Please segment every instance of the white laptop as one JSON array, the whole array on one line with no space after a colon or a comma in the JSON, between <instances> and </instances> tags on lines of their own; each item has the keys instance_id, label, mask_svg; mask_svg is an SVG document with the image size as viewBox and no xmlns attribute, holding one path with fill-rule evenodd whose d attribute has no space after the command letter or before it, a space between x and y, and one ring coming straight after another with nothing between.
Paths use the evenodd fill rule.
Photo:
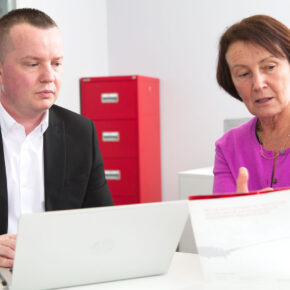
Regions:
<instances>
[{"instance_id":1,"label":"white laptop","mask_svg":"<svg viewBox=\"0 0 290 290\"><path fill-rule=\"evenodd\" d=\"M8 284L10 289L16 290L35 289L51 289L125 279L162 274L167 272L172 258L177 246L188 216L188 203L184 201L173 201L119 206L48 212L35 214L23 215L20 220L17 241L13 274L7 269L1 272Z\"/></svg>"}]
</instances>

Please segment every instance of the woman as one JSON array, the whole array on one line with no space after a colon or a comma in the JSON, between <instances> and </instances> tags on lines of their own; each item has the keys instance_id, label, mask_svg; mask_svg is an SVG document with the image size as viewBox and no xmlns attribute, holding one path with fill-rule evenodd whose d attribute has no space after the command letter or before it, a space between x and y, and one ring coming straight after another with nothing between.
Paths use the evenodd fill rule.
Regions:
<instances>
[{"instance_id":1,"label":"woman","mask_svg":"<svg viewBox=\"0 0 290 290\"><path fill-rule=\"evenodd\" d=\"M220 86L233 97L243 102L254 117L248 122L228 132L216 142L216 152L214 170L214 193L239 192L255 191L267 188L275 188L290 187L290 33L289 28L271 17L263 15L256 15L245 19L227 29L220 39L219 54L217 70L217 80Z\"/></svg>"}]
</instances>

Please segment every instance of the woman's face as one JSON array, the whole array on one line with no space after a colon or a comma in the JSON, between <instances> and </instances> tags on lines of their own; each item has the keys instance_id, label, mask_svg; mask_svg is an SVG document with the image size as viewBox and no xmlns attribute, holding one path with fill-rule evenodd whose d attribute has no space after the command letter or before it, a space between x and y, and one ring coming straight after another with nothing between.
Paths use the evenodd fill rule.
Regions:
<instances>
[{"instance_id":1,"label":"woman's face","mask_svg":"<svg viewBox=\"0 0 290 290\"><path fill-rule=\"evenodd\" d=\"M273 117L283 111L290 103L290 66L287 58L276 57L262 47L248 42L240 41L236 41L230 45L226 54L226 59L229 66L233 82L238 93L250 112L260 118L264 118Z\"/></svg>"}]
</instances>

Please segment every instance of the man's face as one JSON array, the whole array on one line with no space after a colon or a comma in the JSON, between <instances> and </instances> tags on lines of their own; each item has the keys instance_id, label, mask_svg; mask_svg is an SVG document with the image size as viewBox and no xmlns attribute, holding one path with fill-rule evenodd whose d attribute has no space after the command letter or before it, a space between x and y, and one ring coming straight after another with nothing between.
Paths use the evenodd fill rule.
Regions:
<instances>
[{"instance_id":1,"label":"man's face","mask_svg":"<svg viewBox=\"0 0 290 290\"><path fill-rule=\"evenodd\" d=\"M58 28L54 27L45 29L35 27L26 23L22 23L12 27L8 36L8 44L0 64L0 99L2 104L11 116L17 119L22 118L33 118L38 116L53 105L58 96L61 83L62 69L62 59L63 55L62 48L62 40Z\"/></svg>"}]
</instances>

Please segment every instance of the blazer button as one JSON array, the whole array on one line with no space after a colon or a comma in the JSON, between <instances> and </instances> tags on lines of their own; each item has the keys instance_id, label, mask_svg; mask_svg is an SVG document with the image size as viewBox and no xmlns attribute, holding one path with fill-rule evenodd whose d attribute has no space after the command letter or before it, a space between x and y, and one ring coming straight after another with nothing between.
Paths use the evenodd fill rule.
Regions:
<instances>
[{"instance_id":1,"label":"blazer button","mask_svg":"<svg viewBox=\"0 0 290 290\"><path fill-rule=\"evenodd\" d=\"M277 184L277 179L275 178L273 178L272 182L273 184Z\"/></svg>"}]
</instances>

